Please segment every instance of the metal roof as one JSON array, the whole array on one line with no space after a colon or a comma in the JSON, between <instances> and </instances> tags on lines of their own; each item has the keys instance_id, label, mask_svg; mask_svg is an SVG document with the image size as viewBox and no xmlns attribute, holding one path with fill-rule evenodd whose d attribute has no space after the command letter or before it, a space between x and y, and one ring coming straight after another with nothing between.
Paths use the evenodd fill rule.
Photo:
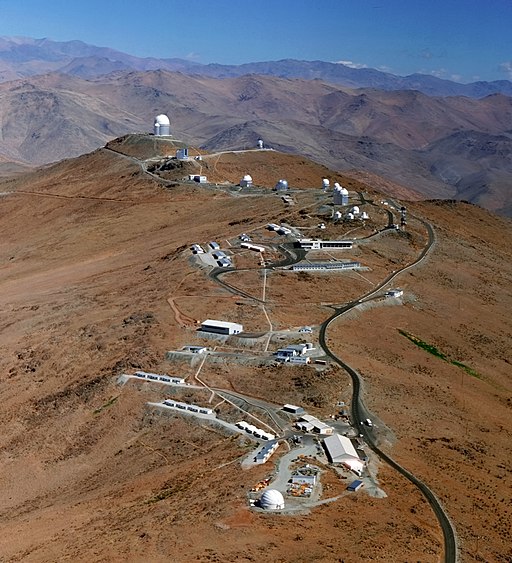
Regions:
<instances>
[{"instance_id":1,"label":"metal roof","mask_svg":"<svg viewBox=\"0 0 512 563\"><path fill-rule=\"evenodd\" d=\"M344 436L338 434L334 434L324 439L324 443L333 462L334 463L345 461L348 456L355 458L359 461L359 457L350 439Z\"/></svg>"}]
</instances>

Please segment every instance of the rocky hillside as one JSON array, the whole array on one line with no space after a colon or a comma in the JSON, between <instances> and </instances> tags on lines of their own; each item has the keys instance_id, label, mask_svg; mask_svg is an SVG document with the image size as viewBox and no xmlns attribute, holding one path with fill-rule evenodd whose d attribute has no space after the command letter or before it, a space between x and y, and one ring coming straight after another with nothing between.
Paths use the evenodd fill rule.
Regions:
<instances>
[{"instance_id":1,"label":"rocky hillside","mask_svg":"<svg viewBox=\"0 0 512 563\"><path fill-rule=\"evenodd\" d=\"M377 174L429 197L468 199L504 214L509 212L510 161L505 147L512 129L512 98L497 94L478 100L460 97L432 98L418 92L386 92L375 90L350 90L317 81L292 80L261 76L246 76L224 80L157 71L138 73L123 73L89 81L58 74L0 84L0 118L2 122L0 154L9 159L32 164L41 164L76 155L103 145L106 141L125 133L151 130L154 116L162 111L170 114L175 135L186 142L212 151L254 147L258 138L263 138L267 146L283 151L302 154L333 169L343 171L354 169ZM465 141L473 135L478 140L469 153L465 150ZM496 150L490 162L488 148L500 143L504 146Z\"/></svg>"}]
</instances>

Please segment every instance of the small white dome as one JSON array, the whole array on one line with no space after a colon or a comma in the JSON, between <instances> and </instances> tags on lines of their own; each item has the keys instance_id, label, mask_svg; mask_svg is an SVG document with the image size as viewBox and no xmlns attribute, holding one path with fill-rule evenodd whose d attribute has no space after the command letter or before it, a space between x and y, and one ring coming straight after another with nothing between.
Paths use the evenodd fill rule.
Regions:
<instances>
[{"instance_id":1,"label":"small white dome","mask_svg":"<svg viewBox=\"0 0 512 563\"><path fill-rule=\"evenodd\" d=\"M252 182L252 178L251 175L247 174L245 176L244 174L243 180L246 182Z\"/></svg>"},{"instance_id":2,"label":"small white dome","mask_svg":"<svg viewBox=\"0 0 512 563\"><path fill-rule=\"evenodd\" d=\"M160 114L156 116L155 121L155 125L170 125L170 121L168 116L164 114Z\"/></svg>"},{"instance_id":3,"label":"small white dome","mask_svg":"<svg viewBox=\"0 0 512 563\"><path fill-rule=\"evenodd\" d=\"M284 498L282 494L277 490L273 489L269 489L264 492L260 499L260 505L263 509L268 510L279 510L284 508Z\"/></svg>"},{"instance_id":4,"label":"small white dome","mask_svg":"<svg viewBox=\"0 0 512 563\"><path fill-rule=\"evenodd\" d=\"M354 206L351 210L351 212L355 215L360 213L360 210L358 206Z\"/></svg>"}]
</instances>

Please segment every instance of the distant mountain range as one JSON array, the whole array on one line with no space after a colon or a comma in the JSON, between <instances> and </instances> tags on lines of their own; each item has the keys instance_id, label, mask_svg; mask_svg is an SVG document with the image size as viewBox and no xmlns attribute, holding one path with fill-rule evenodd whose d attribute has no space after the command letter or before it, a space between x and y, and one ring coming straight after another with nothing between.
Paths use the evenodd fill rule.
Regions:
<instances>
[{"instance_id":1,"label":"distant mountain range","mask_svg":"<svg viewBox=\"0 0 512 563\"><path fill-rule=\"evenodd\" d=\"M368 88L353 89L320 80L293 79L253 74L222 79L195 74L157 70L127 71L120 68L131 60L149 67L161 64L155 59L138 59L84 44L80 42L57 43L46 40L4 40L0 41L0 58L5 72L8 59L11 68L32 76L0 84L0 175L26 165L38 165L84 154L127 132L151 132L154 116L163 112L170 116L174 136L193 146L202 146L212 151L252 147L260 137L269 146L282 151L302 154L333 169L345 172L350 170L376 174L430 198L453 198L467 200L512 217L512 97L496 93L479 99L458 96L434 97L417 91ZM79 59L89 71L96 64L106 70L107 61L117 61L119 68L113 73L85 78L75 76ZM202 72L220 66L189 64ZM179 65L179 61L167 60L168 65ZM34 75L44 70L53 72L40 76Z\"/></svg>"},{"instance_id":2,"label":"distant mountain range","mask_svg":"<svg viewBox=\"0 0 512 563\"><path fill-rule=\"evenodd\" d=\"M230 78L251 74L274 76L284 78L316 79L353 88L374 88L382 90L416 90L431 96L465 96L478 98L497 93L512 95L512 82L505 80L488 82L482 81L464 84L438 78L430 75L414 74L403 77L369 68L353 68L341 63L318 61L302 61L290 59L234 65L204 64L177 58L140 58L109 48L93 46L80 41L57 42L53 40L12 37L0 37L0 81L7 81L50 72L58 72L88 79L120 71L166 70L219 78Z\"/></svg>"}]
</instances>

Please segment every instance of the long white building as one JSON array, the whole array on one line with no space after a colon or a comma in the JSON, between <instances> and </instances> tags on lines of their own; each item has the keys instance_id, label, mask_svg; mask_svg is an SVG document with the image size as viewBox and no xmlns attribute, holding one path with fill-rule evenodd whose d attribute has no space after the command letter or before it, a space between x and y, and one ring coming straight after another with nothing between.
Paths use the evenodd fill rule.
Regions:
<instances>
[{"instance_id":1,"label":"long white building","mask_svg":"<svg viewBox=\"0 0 512 563\"><path fill-rule=\"evenodd\" d=\"M330 240L312 239L304 238L298 240L296 244L301 248L309 250L322 250L326 249L330 250L337 249L351 249L353 246L353 241L347 240Z\"/></svg>"},{"instance_id":2,"label":"long white building","mask_svg":"<svg viewBox=\"0 0 512 563\"><path fill-rule=\"evenodd\" d=\"M243 325L236 323L224 321L208 319L201 323L201 331L206 332L218 334L229 335L237 334L243 332Z\"/></svg>"}]
</instances>

